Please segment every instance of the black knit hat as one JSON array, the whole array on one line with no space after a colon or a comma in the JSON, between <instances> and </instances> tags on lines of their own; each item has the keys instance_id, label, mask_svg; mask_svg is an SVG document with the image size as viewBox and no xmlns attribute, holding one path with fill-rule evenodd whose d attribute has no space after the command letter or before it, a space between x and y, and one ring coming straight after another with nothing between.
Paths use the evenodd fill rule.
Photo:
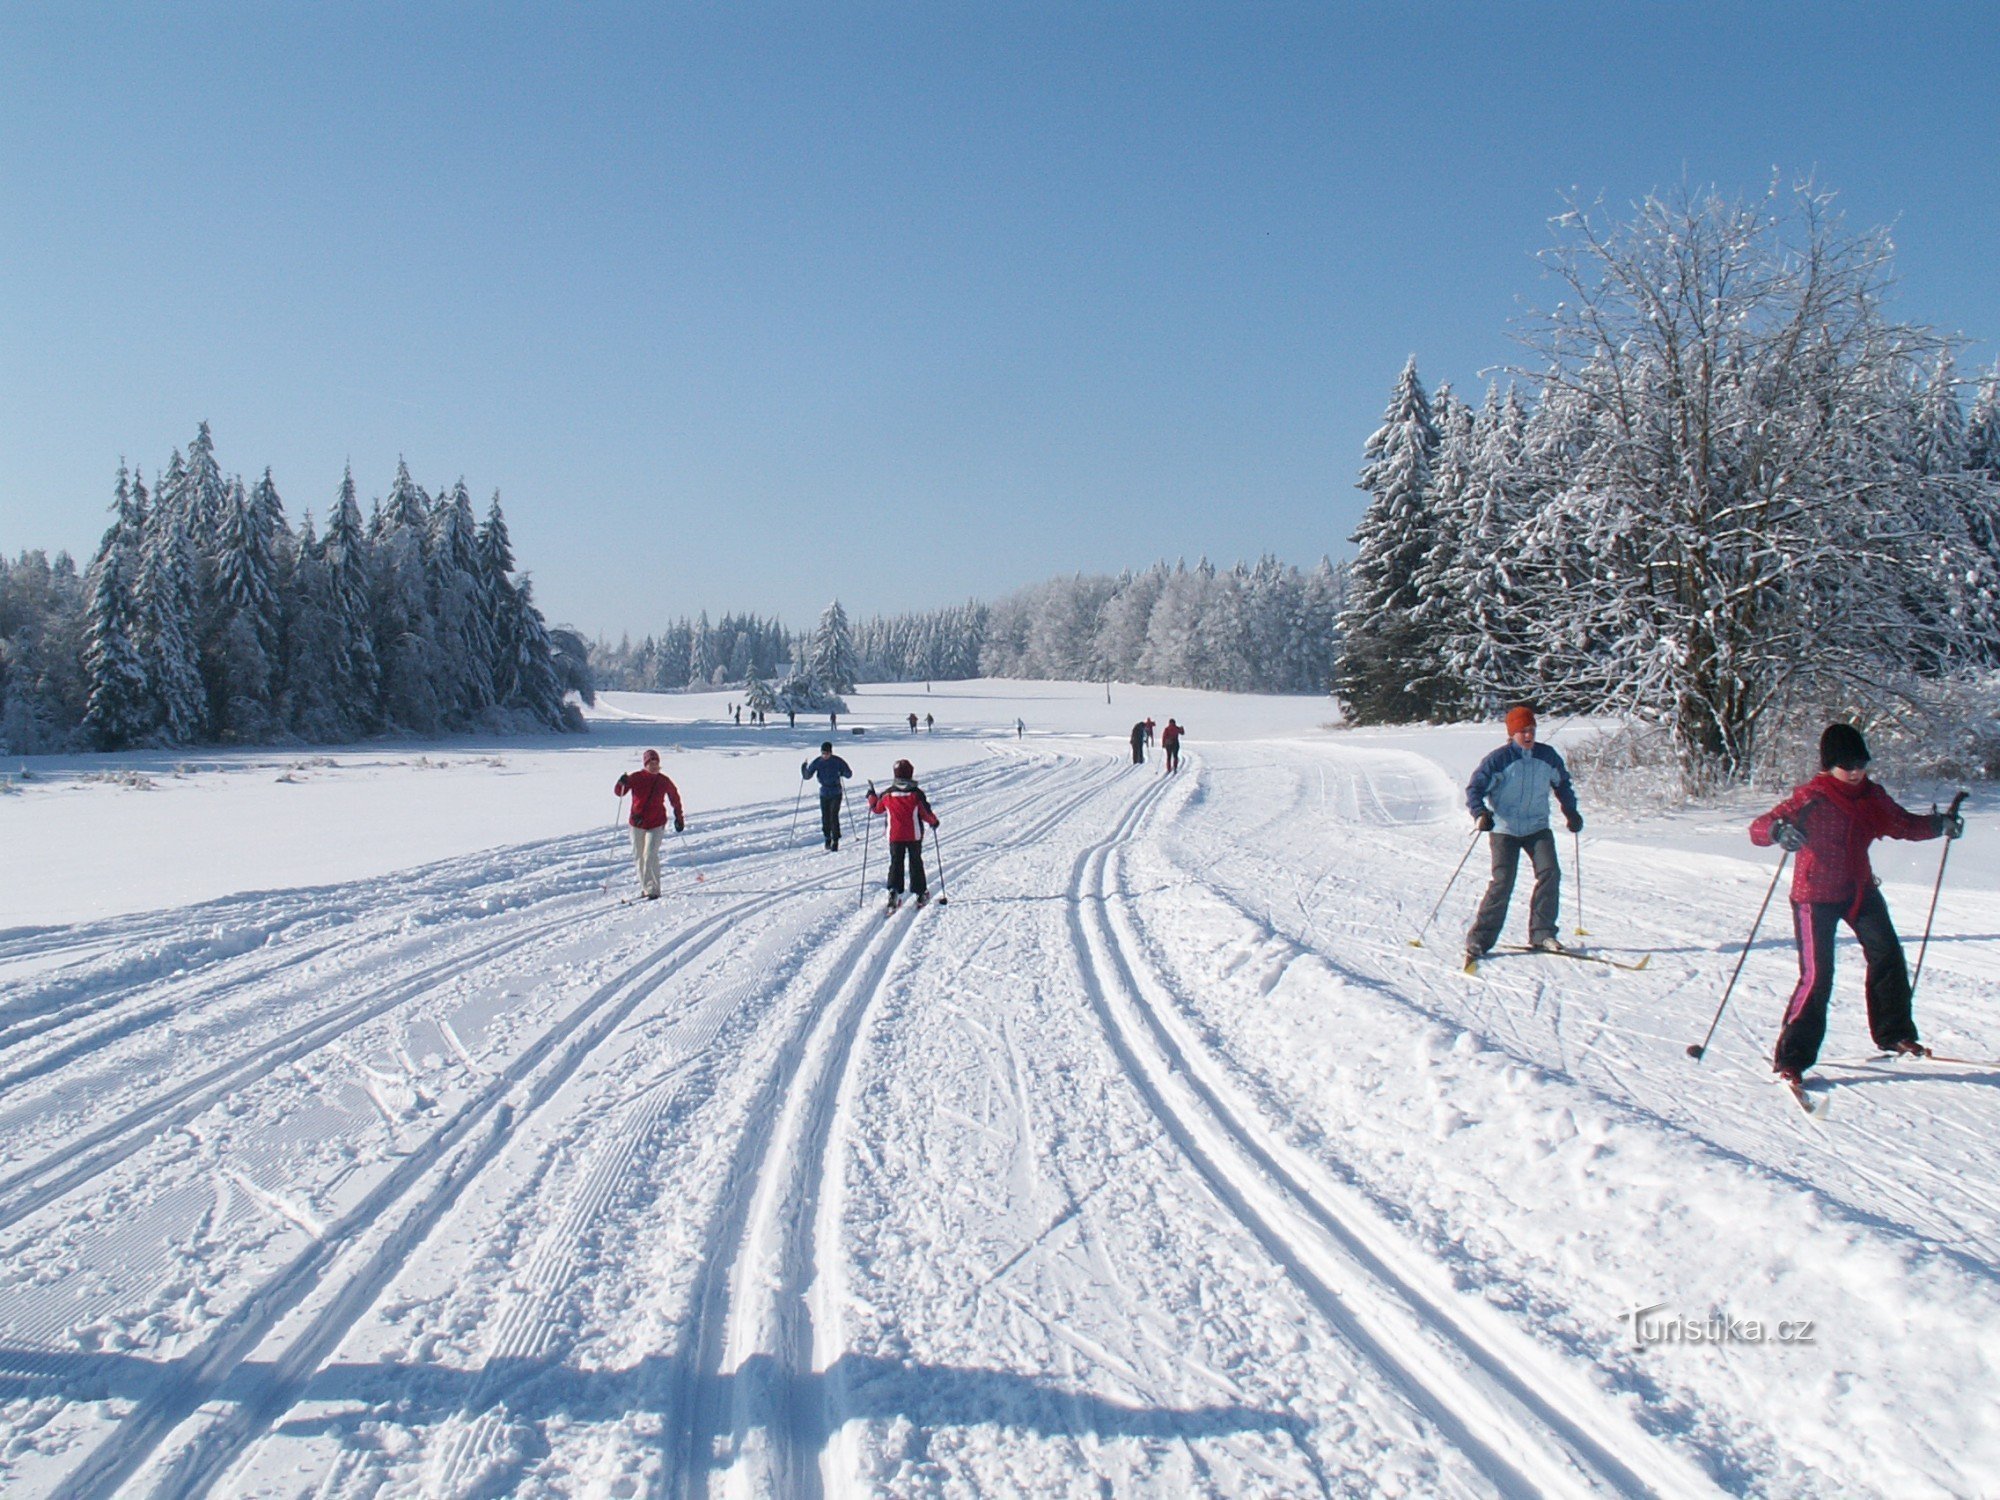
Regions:
<instances>
[{"instance_id":1,"label":"black knit hat","mask_svg":"<svg viewBox=\"0 0 2000 1500\"><path fill-rule=\"evenodd\" d=\"M1862 734L1852 726L1844 723L1836 723L1828 726L1823 732L1820 742L1820 761L1823 770L1841 769L1858 770L1865 768L1871 758Z\"/></svg>"}]
</instances>

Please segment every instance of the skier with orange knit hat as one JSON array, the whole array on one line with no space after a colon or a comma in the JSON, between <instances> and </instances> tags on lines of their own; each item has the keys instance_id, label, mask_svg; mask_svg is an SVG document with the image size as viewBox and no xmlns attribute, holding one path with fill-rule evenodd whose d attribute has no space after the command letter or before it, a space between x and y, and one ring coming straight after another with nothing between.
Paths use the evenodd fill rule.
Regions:
<instances>
[{"instance_id":1,"label":"skier with orange knit hat","mask_svg":"<svg viewBox=\"0 0 2000 1500\"><path fill-rule=\"evenodd\" d=\"M1548 798L1552 791L1562 809L1567 827L1574 833L1584 825L1565 763L1552 747L1536 742L1536 716L1525 703L1508 710L1505 721L1509 742L1484 757L1467 786L1467 803L1477 828L1489 834L1492 876L1466 940L1466 958L1469 966L1491 949L1505 920L1521 854L1526 851L1533 865L1536 879L1529 907L1529 947L1546 952L1565 952L1557 936L1560 881L1555 839L1550 824Z\"/></svg>"}]
</instances>

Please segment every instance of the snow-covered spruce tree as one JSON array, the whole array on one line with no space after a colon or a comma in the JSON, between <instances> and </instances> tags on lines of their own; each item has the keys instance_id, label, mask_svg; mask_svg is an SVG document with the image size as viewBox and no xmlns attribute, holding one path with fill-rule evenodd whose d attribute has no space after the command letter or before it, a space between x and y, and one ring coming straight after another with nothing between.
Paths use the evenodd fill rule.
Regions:
<instances>
[{"instance_id":1,"label":"snow-covered spruce tree","mask_svg":"<svg viewBox=\"0 0 2000 1500\"><path fill-rule=\"evenodd\" d=\"M444 690L447 676L430 606L428 559L430 503L401 459L388 500L377 508L370 522L371 604L372 639L382 675L382 704L385 727L431 735L446 727L448 703Z\"/></svg>"},{"instance_id":2,"label":"snow-covered spruce tree","mask_svg":"<svg viewBox=\"0 0 2000 1500\"><path fill-rule=\"evenodd\" d=\"M336 697L346 734L372 734L381 724L381 668L374 646L372 618L373 581L367 529L358 503L350 466L344 473L321 549L327 569L336 653L333 664Z\"/></svg>"},{"instance_id":3,"label":"snow-covered spruce tree","mask_svg":"<svg viewBox=\"0 0 2000 1500\"><path fill-rule=\"evenodd\" d=\"M858 662L846 613L836 598L823 612L813 634L807 655L807 665L811 676L829 693L837 694L853 691L858 674Z\"/></svg>"},{"instance_id":4,"label":"snow-covered spruce tree","mask_svg":"<svg viewBox=\"0 0 2000 1500\"><path fill-rule=\"evenodd\" d=\"M1358 550L1352 564L1349 603L1341 622L1342 652L1335 688L1351 720L1358 723L1409 722L1425 718L1431 706L1421 687L1437 674L1436 652L1417 616L1417 577L1437 537L1430 507L1431 470L1439 439L1428 400L1412 355L1397 382L1380 427L1368 439L1358 486L1372 496L1353 538Z\"/></svg>"},{"instance_id":5,"label":"snow-covered spruce tree","mask_svg":"<svg viewBox=\"0 0 2000 1500\"><path fill-rule=\"evenodd\" d=\"M1213 590L1216 569L1204 555L1192 570L1179 561L1165 582L1149 618L1147 643L1138 665L1138 681L1168 685L1193 686L1199 659L1196 632Z\"/></svg>"},{"instance_id":6,"label":"snow-covered spruce tree","mask_svg":"<svg viewBox=\"0 0 2000 1500\"><path fill-rule=\"evenodd\" d=\"M1426 610L1436 612L1446 673L1465 696L1456 706L1462 712L1488 715L1510 703L1539 697L1535 664L1541 627L1531 604L1527 582L1532 572L1525 533L1530 510L1524 477L1528 418L1516 392L1510 388L1504 399L1492 386L1470 436L1461 479L1455 471L1440 482L1439 491L1451 493L1450 543L1440 543L1425 590ZM1455 457L1443 467L1456 471L1460 461Z\"/></svg>"},{"instance_id":7,"label":"snow-covered spruce tree","mask_svg":"<svg viewBox=\"0 0 2000 1500\"><path fill-rule=\"evenodd\" d=\"M438 688L448 723L467 725L496 702L492 670L494 652L490 623L482 607L478 531L465 481L461 478L449 494L438 497L430 517L426 561L427 597L445 675Z\"/></svg>"},{"instance_id":8,"label":"snow-covered spruce tree","mask_svg":"<svg viewBox=\"0 0 2000 1500\"><path fill-rule=\"evenodd\" d=\"M716 667L714 635L705 609L690 630L688 660L688 684L697 689L708 687Z\"/></svg>"},{"instance_id":9,"label":"snow-covered spruce tree","mask_svg":"<svg viewBox=\"0 0 2000 1500\"><path fill-rule=\"evenodd\" d=\"M154 705L156 735L164 744L175 745L197 742L206 732L207 705L197 646L192 631L197 612L195 588L195 551L182 508L165 502L168 481L163 478L159 500L148 512L136 586L137 638Z\"/></svg>"},{"instance_id":10,"label":"snow-covered spruce tree","mask_svg":"<svg viewBox=\"0 0 2000 1500\"><path fill-rule=\"evenodd\" d=\"M771 683L763 676L752 676L745 686L745 706L754 713L762 712L767 714L777 706L777 695Z\"/></svg>"},{"instance_id":11,"label":"snow-covered spruce tree","mask_svg":"<svg viewBox=\"0 0 2000 1500\"><path fill-rule=\"evenodd\" d=\"M272 713L280 655L280 607L277 585L279 539L267 532L268 514L245 490L239 478L228 487L220 514L213 558L214 597L208 633L202 643L202 669L214 732L222 739L251 744L269 738L275 728Z\"/></svg>"},{"instance_id":12,"label":"snow-covered spruce tree","mask_svg":"<svg viewBox=\"0 0 2000 1500\"><path fill-rule=\"evenodd\" d=\"M117 483L114 521L106 532L88 576L87 632L82 664L90 690L82 727L99 749L119 749L138 741L151 727L153 715L144 668L135 641L134 556L143 536L144 519L132 506L126 471L121 463Z\"/></svg>"},{"instance_id":13,"label":"snow-covered spruce tree","mask_svg":"<svg viewBox=\"0 0 2000 1500\"><path fill-rule=\"evenodd\" d=\"M1424 701L1428 720L1447 723L1470 715L1479 701L1471 684L1453 668L1460 647L1474 631L1472 599L1462 585L1478 564L1470 529L1479 497L1478 475L1481 435L1475 414L1442 383L1431 402L1438 443L1433 459L1429 506L1433 530L1430 546L1417 568L1413 583L1414 617L1426 646L1422 654L1430 675L1411 684L1412 693Z\"/></svg>"},{"instance_id":14,"label":"snow-covered spruce tree","mask_svg":"<svg viewBox=\"0 0 2000 1500\"><path fill-rule=\"evenodd\" d=\"M1686 192L1647 199L1630 222L1604 225L1579 208L1558 219L1560 239L1546 258L1565 295L1527 337L1542 359L1543 405L1562 392L1589 422L1584 447L1535 520L1543 550L1567 536L1581 564L1535 600L1552 648L1542 663L1552 689L1586 692L1602 707L1668 724L1689 784L1747 778L1757 761L1764 725L1788 699L1891 692L1891 663L1966 657L1972 644L1965 580L1985 565L1943 488L1886 439L1904 392L1947 346L1935 333L1888 321L1882 307L1890 256L1884 237L1846 234L1821 193L1808 188L1746 204Z\"/></svg>"},{"instance_id":15,"label":"snow-covered spruce tree","mask_svg":"<svg viewBox=\"0 0 2000 1500\"><path fill-rule=\"evenodd\" d=\"M325 743L348 737L339 694L342 648L339 613L332 574L309 510L302 519L285 607L284 654L277 718L285 730L307 741Z\"/></svg>"}]
</instances>

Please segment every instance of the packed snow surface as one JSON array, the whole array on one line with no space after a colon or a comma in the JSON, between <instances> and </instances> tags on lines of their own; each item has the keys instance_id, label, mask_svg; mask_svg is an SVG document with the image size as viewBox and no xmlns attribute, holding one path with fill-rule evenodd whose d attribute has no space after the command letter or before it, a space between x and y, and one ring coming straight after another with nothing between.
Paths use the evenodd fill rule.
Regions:
<instances>
[{"instance_id":1,"label":"packed snow surface","mask_svg":"<svg viewBox=\"0 0 2000 1500\"><path fill-rule=\"evenodd\" d=\"M1514 952L1464 974L1458 949L1484 874L1478 849L1425 929L1471 838L1460 788L1498 728L1348 733L1318 701L1091 685L982 682L861 690L839 728L725 723L723 696L611 695L586 739L38 760L8 770L0 838L0 1490L60 1495L1990 1495L2000 1491L2000 895L1990 801L1952 852L1916 1006L1938 1062L1875 1059L1845 936L1815 1119L1769 1082L1766 1058L1794 966L1781 894L1704 1060L1692 1061L1776 864L1741 834L1753 806L1625 815L1583 777L1584 837L1564 840L1564 935L1638 969ZM850 796L842 847L827 853L797 766L830 737L865 782L908 754L943 819L930 876L949 904L884 915L882 837ZM610 786L655 744L689 808L659 902L640 902ZM1877 865L1914 954L1942 844L1888 847ZM1190 728L1181 772L1132 763L1126 732L1144 714ZM1506 940L1523 937L1525 877Z\"/></svg>"}]
</instances>

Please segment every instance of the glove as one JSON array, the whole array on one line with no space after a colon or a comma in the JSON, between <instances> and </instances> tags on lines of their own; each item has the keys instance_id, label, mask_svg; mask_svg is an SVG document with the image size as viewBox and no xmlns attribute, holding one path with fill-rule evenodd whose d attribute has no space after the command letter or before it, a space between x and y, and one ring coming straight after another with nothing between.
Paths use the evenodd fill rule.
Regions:
<instances>
[{"instance_id":1,"label":"glove","mask_svg":"<svg viewBox=\"0 0 2000 1500\"><path fill-rule=\"evenodd\" d=\"M1565 821L1568 831L1579 833L1584 825L1584 820L1580 813L1572 812L1565 814Z\"/></svg>"},{"instance_id":2,"label":"glove","mask_svg":"<svg viewBox=\"0 0 2000 1500\"><path fill-rule=\"evenodd\" d=\"M685 821L684 816L677 811L674 817L674 829L676 833L680 833L684 831L685 827Z\"/></svg>"},{"instance_id":3,"label":"glove","mask_svg":"<svg viewBox=\"0 0 2000 1500\"><path fill-rule=\"evenodd\" d=\"M1948 840L1953 840L1963 836L1964 830L1963 816L1946 812L1934 812L1932 816L1935 827L1938 833Z\"/></svg>"},{"instance_id":4,"label":"glove","mask_svg":"<svg viewBox=\"0 0 2000 1500\"><path fill-rule=\"evenodd\" d=\"M1492 812L1488 809L1483 808L1473 814L1473 819L1477 832L1490 832L1494 826L1494 818Z\"/></svg>"},{"instance_id":5,"label":"glove","mask_svg":"<svg viewBox=\"0 0 2000 1500\"><path fill-rule=\"evenodd\" d=\"M1779 819L1772 824L1770 830L1772 841L1789 853L1800 853L1806 846L1807 838L1804 830L1792 823Z\"/></svg>"}]
</instances>

